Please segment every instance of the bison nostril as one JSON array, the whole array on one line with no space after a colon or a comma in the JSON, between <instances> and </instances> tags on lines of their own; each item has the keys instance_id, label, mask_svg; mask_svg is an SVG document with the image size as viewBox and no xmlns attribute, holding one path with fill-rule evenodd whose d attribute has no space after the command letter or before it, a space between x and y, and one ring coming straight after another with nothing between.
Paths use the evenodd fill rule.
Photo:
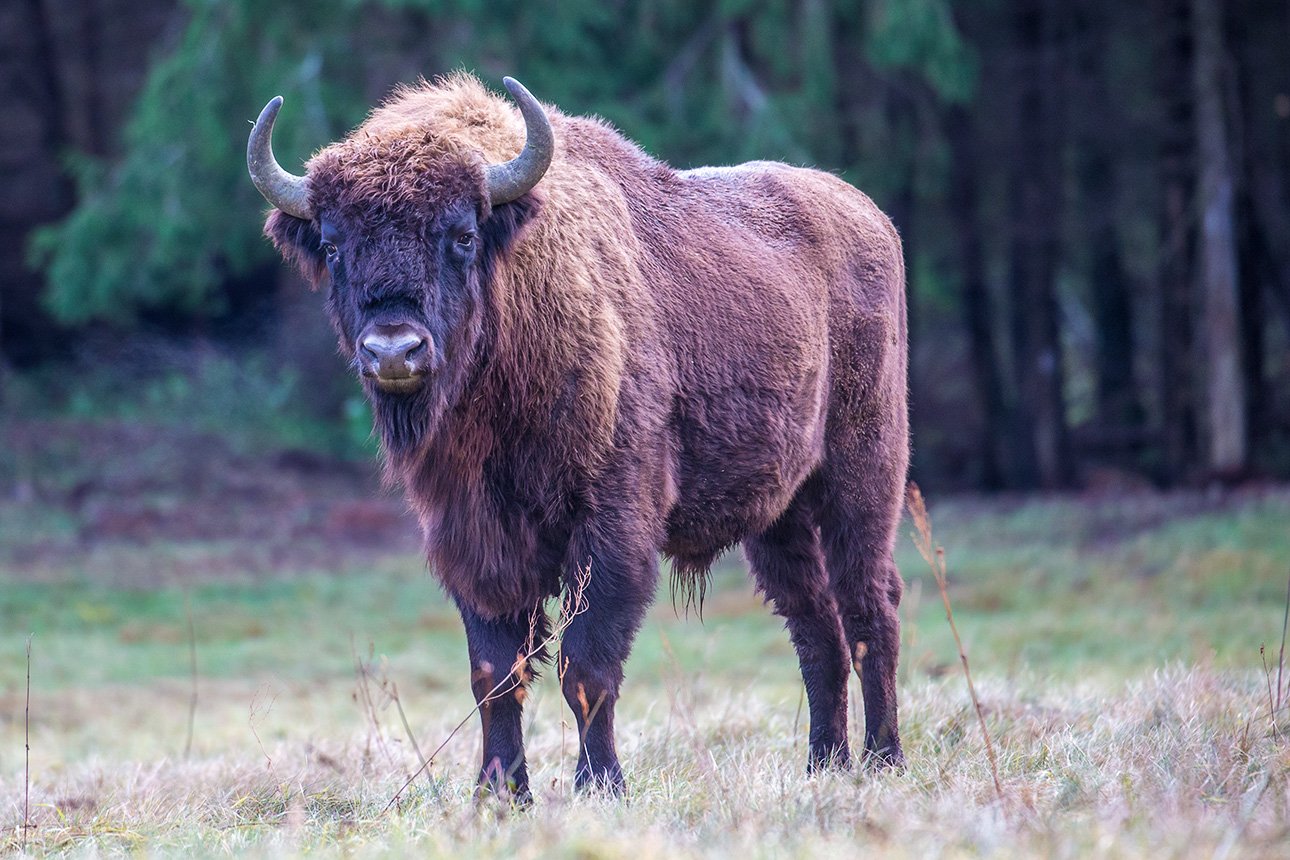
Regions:
<instances>
[{"instance_id":1,"label":"bison nostril","mask_svg":"<svg viewBox=\"0 0 1290 860\"><path fill-rule=\"evenodd\" d=\"M429 349L429 339L413 327L406 325L383 326L378 324L364 334L357 345L360 358L366 367L364 373L382 378L404 378L415 374L419 371L415 364Z\"/></svg>"}]
</instances>

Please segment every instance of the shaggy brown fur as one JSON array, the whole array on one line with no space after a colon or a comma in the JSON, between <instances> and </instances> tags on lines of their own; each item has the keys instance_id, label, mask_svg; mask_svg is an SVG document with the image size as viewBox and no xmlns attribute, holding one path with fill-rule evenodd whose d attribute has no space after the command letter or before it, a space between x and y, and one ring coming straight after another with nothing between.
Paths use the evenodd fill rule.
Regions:
<instances>
[{"instance_id":1,"label":"shaggy brown fur","mask_svg":"<svg viewBox=\"0 0 1290 860\"><path fill-rule=\"evenodd\" d=\"M810 766L848 764L846 678L853 664L860 671L866 719L865 748L876 763L900 762L895 687L901 581L891 556L908 461L904 276L900 242L889 221L866 196L830 174L769 162L679 172L650 157L603 122L548 110L557 144L554 161L533 192L491 211L482 167L512 158L524 142L524 124L515 108L466 75L399 91L349 137L320 151L308 164L314 222L273 211L265 228L279 249L316 283L330 283L329 308L345 355L353 359L360 330L374 322L412 322L430 332L433 370L420 391L386 395L367 382L391 477L403 484L424 528L430 561L466 621L476 696L483 699L529 638L529 616L581 567L590 564L589 607L566 631L561 648L564 689L583 736L577 782L623 788L611 727L625 658L656 587L658 552L671 557L683 588L694 590L721 551L743 541L758 586L785 619L801 663L810 706ZM528 792L520 728L521 696L505 696L484 705L484 783ZM324 238L338 249L330 263L318 248Z\"/></svg>"}]
</instances>

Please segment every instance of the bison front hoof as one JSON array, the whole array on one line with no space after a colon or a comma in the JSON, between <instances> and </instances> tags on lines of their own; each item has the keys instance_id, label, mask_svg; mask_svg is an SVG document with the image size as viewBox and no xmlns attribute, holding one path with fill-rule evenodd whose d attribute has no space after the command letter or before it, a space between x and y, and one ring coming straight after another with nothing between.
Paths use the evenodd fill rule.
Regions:
<instances>
[{"instance_id":1,"label":"bison front hoof","mask_svg":"<svg viewBox=\"0 0 1290 860\"><path fill-rule=\"evenodd\" d=\"M474 800L476 804L495 802L501 806L521 810L530 808L533 803L533 798L528 786L513 786L509 785L499 788L493 784L481 782L476 787L474 793Z\"/></svg>"},{"instance_id":2,"label":"bison front hoof","mask_svg":"<svg viewBox=\"0 0 1290 860\"><path fill-rule=\"evenodd\" d=\"M620 798L626 796L626 787L623 775L619 766L615 766L594 771L584 768L580 768L575 775L575 790L581 794L596 793Z\"/></svg>"},{"instance_id":3,"label":"bison front hoof","mask_svg":"<svg viewBox=\"0 0 1290 860\"><path fill-rule=\"evenodd\" d=\"M481 771L473 797L477 803L495 800L501 804L519 808L526 808L531 806L533 799L529 787L526 773L506 774L495 761Z\"/></svg>"},{"instance_id":4,"label":"bison front hoof","mask_svg":"<svg viewBox=\"0 0 1290 860\"><path fill-rule=\"evenodd\" d=\"M812 775L822 772L839 772L852 770L852 761L848 746L845 743L839 746L811 749L808 759L807 774Z\"/></svg>"},{"instance_id":5,"label":"bison front hoof","mask_svg":"<svg viewBox=\"0 0 1290 860\"><path fill-rule=\"evenodd\" d=\"M901 771L905 769L906 763L902 750L898 746L874 750L868 748L865 752L863 762L865 769L873 771L885 771L890 770Z\"/></svg>"}]
</instances>

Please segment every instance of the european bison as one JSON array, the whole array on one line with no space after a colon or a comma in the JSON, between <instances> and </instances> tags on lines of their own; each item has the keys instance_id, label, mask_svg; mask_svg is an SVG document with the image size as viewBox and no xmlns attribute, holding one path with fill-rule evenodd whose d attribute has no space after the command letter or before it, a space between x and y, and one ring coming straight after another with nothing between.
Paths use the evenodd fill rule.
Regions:
<instances>
[{"instance_id":1,"label":"european bison","mask_svg":"<svg viewBox=\"0 0 1290 860\"><path fill-rule=\"evenodd\" d=\"M248 162L253 181L273 206L264 232L315 285L330 284L327 312L372 404L389 477L403 486L423 528L431 566L463 616L483 730L482 787L529 797L520 716L532 662L516 660L551 631L543 606L589 567L584 611L573 618L559 643L558 672L582 739L575 783L620 792L625 787L612 733L624 662L656 589L658 553L672 559L676 588L700 596L710 564L726 549L742 541L758 588L784 619L798 655L810 707L809 768L849 765L846 681L852 666L862 679L866 760L876 764L901 763L895 684L902 581L891 557L908 461L906 389L907 334L901 245L893 226L868 197L831 174L769 162L681 171L656 160L599 119L565 116L507 78L518 112L472 77L462 74L398 91L353 133L313 155L304 178L285 172L271 155L270 136L282 99L268 103L249 136Z\"/></svg>"}]
</instances>

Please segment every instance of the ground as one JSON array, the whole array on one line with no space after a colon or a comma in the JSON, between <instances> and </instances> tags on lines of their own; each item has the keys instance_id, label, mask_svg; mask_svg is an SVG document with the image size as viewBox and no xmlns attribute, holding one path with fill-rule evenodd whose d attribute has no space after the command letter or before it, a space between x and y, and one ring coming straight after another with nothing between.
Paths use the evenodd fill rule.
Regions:
<instances>
[{"instance_id":1,"label":"ground","mask_svg":"<svg viewBox=\"0 0 1290 860\"><path fill-rule=\"evenodd\" d=\"M475 855L610 857L936 855L1288 856L1290 849L1290 720L1277 704L1278 664L1290 561L1290 489L1275 487L1164 495L1149 493L1006 499L943 498L926 486L937 543L946 546L951 597L998 760L998 792L935 582L903 530L899 562L906 579L900 700L908 766L903 772L805 775L807 722L796 664L786 633L751 591L738 554L722 560L701 619L674 610L664 588L627 669L618 738L631 795L626 802L572 794L575 739L553 677L539 682L529 702L527 736L536 803L525 812L471 799L479 743L459 622L419 556L414 530L397 498L379 490L375 466L293 450L243 450L202 429L52 419L9 424L6 442L18 455L0 520L0 849L45 853ZM30 634L30 781L25 778L26 648ZM443 745L428 768L399 794L421 759Z\"/></svg>"}]
</instances>

